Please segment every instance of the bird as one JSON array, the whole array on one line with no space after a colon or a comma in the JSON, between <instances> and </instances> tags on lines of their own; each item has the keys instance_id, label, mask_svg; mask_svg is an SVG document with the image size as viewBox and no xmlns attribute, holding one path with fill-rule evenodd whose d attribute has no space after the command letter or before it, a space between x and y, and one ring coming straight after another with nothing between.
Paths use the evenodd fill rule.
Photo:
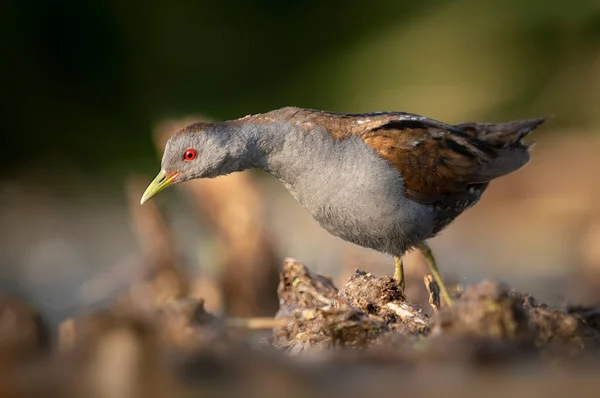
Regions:
<instances>
[{"instance_id":1,"label":"bird","mask_svg":"<svg viewBox=\"0 0 600 398\"><path fill-rule=\"evenodd\" d=\"M542 117L503 123L474 123L448 124L416 114L401 112L378 112L351 114L322 111L289 106L264 113L252 114L237 119L219 122L201 122L188 125L171 136L166 144L161 163L161 170L142 195L141 205L169 186L197 178L212 178L249 169L259 169L274 176L326 231L346 241L393 256L395 261L394 277L401 288L405 287L403 256L414 248L422 252L446 306L451 306L452 300L427 241L442 231L458 216L478 202L491 181L520 169L529 162L532 145L522 140L548 118Z\"/></svg>"}]
</instances>

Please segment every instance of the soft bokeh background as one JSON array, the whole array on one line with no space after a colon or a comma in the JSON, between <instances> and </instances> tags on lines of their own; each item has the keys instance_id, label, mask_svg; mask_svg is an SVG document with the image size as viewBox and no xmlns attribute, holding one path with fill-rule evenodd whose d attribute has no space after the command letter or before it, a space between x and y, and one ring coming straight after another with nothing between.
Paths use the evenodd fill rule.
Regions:
<instances>
[{"instance_id":1,"label":"soft bokeh background","mask_svg":"<svg viewBox=\"0 0 600 398\"><path fill-rule=\"evenodd\" d=\"M82 307L99 305L125 289L143 273L146 258L132 204L137 193L128 182L132 176L149 179L159 170L156 136L164 126L183 118L228 119L290 105L344 112L398 110L417 113L452 123L467 121L501 121L552 114L556 116L533 135L537 143L531 163L523 170L494 183L481 202L431 242L444 274L456 281L470 284L486 277L505 281L555 304L594 298L577 281L593 281L600 272L600 184L600 1L592 0L565 2L561 0L355 1L148 1L143 2L14 0L2 5L0 78L3 86L0 203L0 290L27 297L56 322ZM343 242L325 233L271 177L253 172L250 184L258 189L245 209L266 226L264 234L278 261L289 255L298 258L314 269L342 281L356 266L372 272L392 272L392 259ZM208 280L222 274L222 263L232 246L215 242L215 221L193 203L202 200L202 193L174 189L158 198L181 257L193 273L201 269ZM420 281L425 270L419 255L410 257L411 295L418 300L424 290ZM221 307L218 288L207 306L217 311ZM229 224L238 224L235 214Z\"/></svg>"}]
</instances>

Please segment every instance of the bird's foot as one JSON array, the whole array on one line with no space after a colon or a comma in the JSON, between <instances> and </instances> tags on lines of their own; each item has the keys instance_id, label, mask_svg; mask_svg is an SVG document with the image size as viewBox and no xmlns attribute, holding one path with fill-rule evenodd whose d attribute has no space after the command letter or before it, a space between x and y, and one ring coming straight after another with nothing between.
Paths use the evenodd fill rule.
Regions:
<instances>
[{"instance_id":1,"label":"bird's foot","mask_svg":"<svg viewBox=\"0 0 600 398\"><path fill-rule=\"evenodd\" d=\"M399 286L403 291L405 287L405 283L403 265L402 258L400 257L395 257L395 267L394 278L397 282Z\"/></svg>"}]
</instances>

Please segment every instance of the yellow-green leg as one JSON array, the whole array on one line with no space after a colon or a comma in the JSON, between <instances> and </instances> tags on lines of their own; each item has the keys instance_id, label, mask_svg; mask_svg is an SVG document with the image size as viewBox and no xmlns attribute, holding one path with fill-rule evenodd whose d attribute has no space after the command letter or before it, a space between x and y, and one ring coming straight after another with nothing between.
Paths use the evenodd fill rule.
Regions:
<instances>
[{"instance_id":1,"label":"yellow-green leg","mask_svg":"<svg viewBox=\"0 0 600 398\"><path fill-rule=\"evenodd\" d=\"M417 247L421 252L425 258L428 265L431 273L434 279L439 286L441 295L444 300L449 307L451 304L451 300L450 296L442 279L436 264L435 259L427 243L424 241L417 245Z\"/></svg>"},{"instance_id":2,"label":"yellow-green leg","mask_svg":"<svg viewBox=\"0 0 600 398\"><path fill-rule=\"evenodd\" d=\"M403 266L403 262L401 257L395 257L395 268L394 277L400 286L404 291L405 283Z\"/></svg>"}]
</instances>

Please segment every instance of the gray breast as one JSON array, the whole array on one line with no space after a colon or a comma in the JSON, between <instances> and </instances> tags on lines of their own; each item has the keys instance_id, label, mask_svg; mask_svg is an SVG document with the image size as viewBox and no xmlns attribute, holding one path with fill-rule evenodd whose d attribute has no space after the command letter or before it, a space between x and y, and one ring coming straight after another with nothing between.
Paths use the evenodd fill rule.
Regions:
<instances>
[{"instance_id":1,"label":"gray breast","mask_svg":"<svg viewBox=\"0 0 600 398\"><path fill-rule=\"evenodd\" d=\"M409 248L430 235L433 227L433 214L432 209L405 198L403 194L403 181L399 173L356 136L342 141L335 141L325 132L315 131L309 134L299 134L288 138L273 164L278 165L269 171L279 179L306 210L330 233L343 239L362 246L395 255L401 255Z\"/></svg>"}]
</instances>

